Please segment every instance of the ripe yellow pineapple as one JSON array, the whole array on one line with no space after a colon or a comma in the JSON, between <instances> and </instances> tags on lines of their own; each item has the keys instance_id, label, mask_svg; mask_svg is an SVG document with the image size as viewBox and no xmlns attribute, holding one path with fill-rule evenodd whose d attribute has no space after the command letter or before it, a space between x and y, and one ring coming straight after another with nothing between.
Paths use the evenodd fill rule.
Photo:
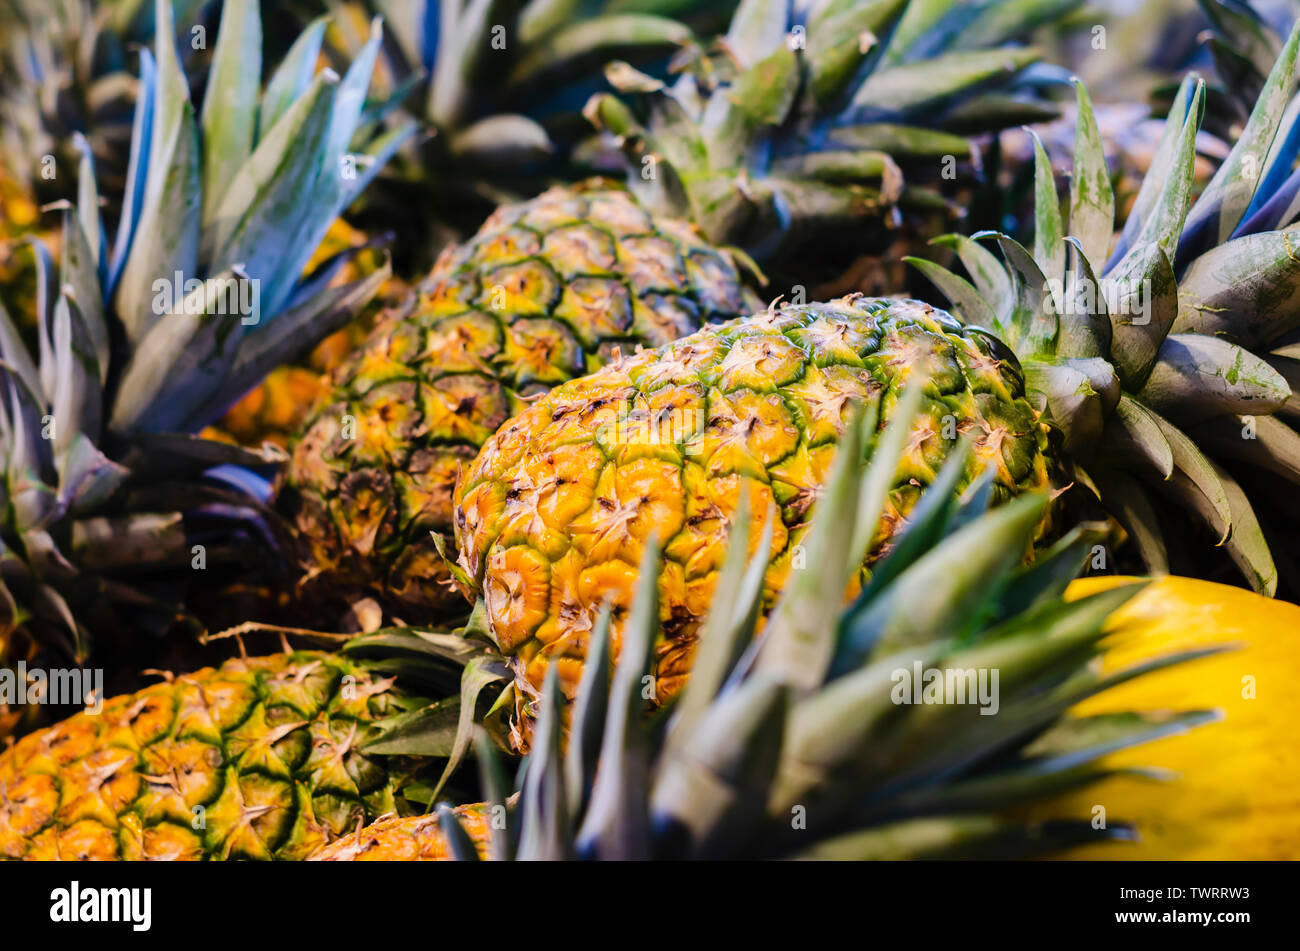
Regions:
<instances>
[{"instance_id":1,"label":"ripe yellow pineapple","mask_svg":"<svg viewBox=\"0 0 1300 951\"><path fill-rule=\"evenodd\" d=\"M450 861L454 856L436 813L413 817L387 816L352 834L343 836L309 856L310 861ZM454 807L452 811L482 858L490 836L489 827L491 806L485 802Z\"/></svg>"},{"instance_id":2,"label":"ripe yellow pineapple","mask_svg":"<svg viewBox=\"0 0 1300 951\"><path fill-rule=\"evenodd\" d=\"M660 349L630 355L592 375L559 387L495 432L457 486L455 527L462 566L485 604L488 629L501 651L514 659L517 692L516 743L526 745L533 705L550 663L558 664L563 688L572 697L581 675L588 637L603 602L612 602L617 646L648 538L654 532L664 553L659 576L659 611L664 637L656 644L655 692L660 702L677 693L691 669L699 627L713 597L730 520L747 479L753 512L775 511L763 605L770 608L795 569L819 570L802 562L809 510L820 491L853 406L874 406L882 423L892 419L907 381L927 378L923 409L913 425L871 558L889 550L891 538L962 435L975 444L960 479L946 490L960 491L991 466L995 501L1053 485L1047 427L1025 398L1024 378L1015 357L993 337L916 301L849 297L823 304L774 308L767 313L710 328ZM763 530L760 519L753 524L749 544L756 550Z\"/></svg>"},{"instance_id":3,"label":"ripe yellow pineapple","mask_svg":"<svg viewBox=\"0 0 1300 951\"><path fill-rule=\"evenodd\" d=\"M403 763L363 754L358 748L372 723L404 708L393 680L337 655L307 651L227 661L103 703L102 711L81 713L47 729L27 735L0 755L0 859L99 859L302 858L360 822L399 810Z\"/></svg>"},{"instance_id":4,"label":"ripe yellow pineapple","mask_svg":"<svg viewBox=\"0 0 1300 951\"><path fill-rule=\"evenodd\" d=\"M554 189L531 201L500 207L470 242L443 252L410 314L381 324L333 377L330 391L317 405L294 444L278 498L302 539L301 558L309 587L346 596L372 591L397 615L423 619L461 603L429 533L452 534L451 494L458 474L501 423L552 386L593 371L619 352L669 342L710 322L749 312L756 305L730 252L709 246L689 224L650 216L625 190L598 181Z\"/></svg>"},{"instance_id":5,"label":"ripe yellow pineapple","mask_svg":"<svg viewBox=\"0 0 1300 951\"><path fill-rule=\"evenodd\" d=\"M873 252L902 216L911 228L948 214L936 176L940 157L971 155L967 134L990 132L1053 114L1030 69L1039 54L1020 45L1053 11L1011 0L992 0L974 24L963 4L741 4L724 36L694 42L677 24L660 20L642 42L658 37L680 47L676 80L666 84L623 61L608 63L604 77L618 93L592 95L581 112L601 133L583 152L605 169L614 149L623 154L629 194L602 186L579 187L499 209L474 239L443 256L411 321L376 333L295 444L282 495L284 510L302 538L301 563L313 588L349 601L361 592L375 594L403 620L428 621L455 604L429 532L450 532L450 492L457 468L468 463L488 434L519 408L518 401L598 368L617 349L657 346L714 322L753 313L758 302L745 300L732 246L741 247L804 286L829 280L840 266L821 259L835 251ZM546 16L522 18L520 69L502 74L458 49L425 48L438 14L426 4L428 19L408 18L404 50L439 76L477 76L473 82L433 83L429 114L440 132L430 151L476 173L509 170L505 193L520 187L520 158L552 147L546 131L525 114L481 118L502 76L563 79L558 64L567 31L595 27ZM608 53L614 23L583 37ZM451 167L451 176L435 176L437 188L466 179ZM985 94L999 107L981 116Z\"/></svg>"}]
</instances>

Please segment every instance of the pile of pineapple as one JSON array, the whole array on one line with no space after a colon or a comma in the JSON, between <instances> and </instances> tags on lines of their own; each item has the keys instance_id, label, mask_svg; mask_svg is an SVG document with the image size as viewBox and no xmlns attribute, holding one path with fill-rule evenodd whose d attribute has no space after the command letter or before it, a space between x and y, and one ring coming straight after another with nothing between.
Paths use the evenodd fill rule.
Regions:
<instances>
[{"instance_id":1,"label":"pile of pineapple","mask_svg":"<svg viewBox=\"0 0 1300 951\"><path fill-rule=\"evenodd\" d=\"M1226 90L1194 73L1147 77L1168 108L1137 149L1108 116L1147 114L1132 102L1095 101L1059 59L1092 24L1077 0L745 0L737 3L573 2L392 4L337 0L301 23L257 0L14 2L0 10L0 214L0 856L19 859L870 858L1027 856L1300 857L1300 759L1289 740L1289 676L1300 668L1300 311L1299 26L1237 0L1201 0ZM104 671L104 685L66 708L16 701L18 677L72 666Z\"/></svg>"}]
</instances>

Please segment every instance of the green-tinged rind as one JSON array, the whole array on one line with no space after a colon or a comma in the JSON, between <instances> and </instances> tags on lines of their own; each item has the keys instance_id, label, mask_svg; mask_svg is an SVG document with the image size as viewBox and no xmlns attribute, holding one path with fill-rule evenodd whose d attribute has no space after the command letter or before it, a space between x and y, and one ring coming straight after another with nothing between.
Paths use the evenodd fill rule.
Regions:
<instances>
[{"instance_id":1,"label":"green-tinged rind","mask_svg":"<svg viewBox=\"0 0 1300 951\"><path fill-rule=\"evenodd\" d=\"M768 564L760 585L764 612L777 605L768 625L768 653L758 660L788 676L796 692L818 682L833 659L826 641L844 595L868 580L875 565L893 550L926 485L940 484L948 496L979 483L993 502L1007 503L1029 491L1059 488L1050 434L1026 398L1018 361L985 332L960 326L950 315L915 301L852 296L822 304L773 306L768 312L706 328L675 343L626 356L595 374L561 385L503 424L463 471L454 498L460 563L469 582L467 593L482 596L488 634L512 663L516 679L516 729L527 737L533 705L549 666L560 666L565 692L572 697L583 669L587 635L607 598L620 644L651 532L662 541L661 568L656 573L663 639L657 644L654 682L655 703L667 703L687 679L717 585L723 581L725 538L742 496L754 514L750 544L763 542ZM1018 560L1031 552L1014 544L1027 523L1044 536L1053 518L1040 500L1009 505L1008 539L988 549L953 539L955 553L934 565L934 573L947 576L951 563ZM833 482L847 493L847 517L809 527L813 503L826 501L835 465L849 468L861 454L879 459L862 484ZM947 623L947 615L932 615L924 592L898 596L924 605L915 609L916 626ZM974 590L932 608L966 614L983 594ZM855 553L844 573L829 570L847 552ZM744 615L718 620L744 630Z\"/></svg>"},{"instance_id":2,"label":"green-tinged rind","mask_svg":"<svg viewBox=\"0 0 1300 951\"><path fill-rule=\"evenodd\" d=\"M481 446L513 413L554 386L595 370L621 352L662 345L712 322L740 316L758 306L732 253L711 246L685 222L653 218L623 190L608 183L593 182L549 191L528 202L500 207L470 242L444 252L409 313L379 326L332 376L330 389L308 416L290 448L291 458L278 501L299 534L306 588L338 601L373 592L391 612L412 622L430 622L461 603L431 533L452 536L452 494L459 471L470 464Z\"/></svg>"},{"instance_id":3,"label":"green-tinged rind","mask_svg":"<svg viewBox=\"0 0 1300 951\"><path fill-rule=\"evenodd\" d=\"M412 807L401 794L421 763L363 753L359 745L375 724L419 702L363 663L327 653L306 651L231 661L173 678L133 694L101 700L102 710L78 714L53 727L26 736L0 755L0 858L40 860L300 859L363 822Z\"/></svg>"}]
</instances>

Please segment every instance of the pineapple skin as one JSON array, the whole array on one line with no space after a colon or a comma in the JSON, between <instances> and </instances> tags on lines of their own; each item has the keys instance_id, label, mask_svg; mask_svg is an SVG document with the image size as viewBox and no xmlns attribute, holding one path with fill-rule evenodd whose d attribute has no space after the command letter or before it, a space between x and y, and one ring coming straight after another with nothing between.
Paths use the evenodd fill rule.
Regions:
<instances>
[{"instance_id":1,"label":"pineapple skin","mask_svg":"<svg viewBox=\"0 0 1300 951\"><path fill-rule=\"evenodd\" d=\"M318 402L290 449L291 458L278 489L279 504L299 538L304 590L347 602L365 593L376 594L390 612L412 622L435 620L462 603L430 534L452 535L452 495L457 476L497 427L526 404L556 385L595 370L623 350L657 346L695 331L706 323L744 315L757 305L730 253L708 245L690 224L650 217L622 188L596 181L551 190L530 201L498 208L469 243L443 251L410 313L384 321L332 376L329 393Z\"/></svg>"},{"instance_id":2,"label":"pineapple skin","mask_svg":"<svg viewBox=\"0 0 1300 951\"><path fill-rule=\"evenodd\" d=\"M37 860L300 859L359 824L396 811L405 762L365 756L357 748L368 725L397 709L398 696L390 679L379 678L343 658L320 652L305 651L229 661L106 701L98 714L84 712L23 738L0 756L0 858Z\"/></svg>"},{"instance_id":3,"label":"pineapple skin","mask_svg":"<svg viewBox=\"0 0 1300 951\"><path fill-rule=\"evenodd\" d=\"M308 861L446 861L455 859L435 814L408 817L388 816L328 844L309 857ZM490 804L482 802L454 807L452 811L475 846L480 858L487 858L487 848L490 837Z\"/></svg>"},{"instance_id":4,"label":"pineapple skin","mask_svg":"<svg viewBox=\"0 0 1300 951\"><path fill-rule=\"evenodd\" d=\"M603 602L611 602L615 650L633 595L647 538L654 531L663 550L658 587L663 635L656 647L654 699L662 704L683 686L723 560L729 524L745 480L751 480L749 553L756 554L768 509L777 513L764 583L764 611L774 604L791 571L818 567L802 562L810 509L827 477L839 438L855 404L876 404L884 428L907 381L922 375L930 379L867 564L889 550L892 536L941 466L957 434L975 442L957 490L961 491L989 464L995 470L995 501L1059 485L1049 429L1025 397L1024 377L1016 357L996 339L924 303L852 296L823 304L774 307L767 313L713 327L655 351L643 351L554 390L497 431L457 485L455 529L461 565L483 596L490 633L515 670L516 703L511 739L519 749L528 747L535 705L549 665L558 664L561 686L571 700L577 693L587 641Z\"/></svg>"}]
</instances>

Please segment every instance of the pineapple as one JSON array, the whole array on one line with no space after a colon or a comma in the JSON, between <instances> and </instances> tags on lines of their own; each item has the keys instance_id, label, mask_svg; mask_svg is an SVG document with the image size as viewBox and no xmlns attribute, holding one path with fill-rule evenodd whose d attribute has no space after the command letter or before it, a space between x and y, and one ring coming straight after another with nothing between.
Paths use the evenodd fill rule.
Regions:
<instances>
[{"instance_id":1,"label":"pineapple","mask_svg":"<svg viewBox=\"0 0 1300 951\"><path fill-rule=\"evenodd\" d=\"M372 33L371 14L382 14L392 41L377 50L375 84L379 96L404 101L432 135L418 151L413 143L401 150L350 216L377 231L399 231L402 240L394 247L404 274L428 265L452 238L469 234L498 202L536 192L544 178L542 163L554 166L566 151L551 135L585 123L576 114L567 121L549 105L553 99L582 101L582 93L537 82L537 75L568 77L583 90L591 80L562 49L575 28L583 37L582 58L589 58L608 48L653 59L662 58L691 36L684 24L637 10L637 4L619 3L615 12L586 5L581 19L573 23L548 2L534 5L363 2L327 0L327 13L308 24L294 42L297 56L347 61L362 56ZM330 387L330 375L382 317L378 303L298 363L282 365L234 405L210 436L254 448L268 441L284 447L320 395ZM333 225L317 257L365 243L364 235L342 219ZM379 267L379 254L370 251L347 266L344 276L353 281ZM407 287L393 277L380 294L384 306L405 306ZM507 43L494 42L493 29L504 28Z\"/></svg>"},{"instance_id":2,"label":"pineapple","mask_svg":"<svg viewBox=\"0 0 1300 951\"><path fill-rule=\"evenodd\" d=\"M295 42L296 55L346 61L362 55L372 34L370 12L382 14L393 42L379 48L375 83L381 97L417 103L412 111L432 134L423 148L405 147L350 216L377 230L397 230L403 239L395 248L403 274L430 264L451 239L470 233L496 203L533 193L567 150L550 136L583 121L555 114L551 101L582 96L563 86L559 92L536 76L568 76L583 90L590 77L574 70L575 58L563 48L575 28L582 36L581 60L608 48L660 59L691 35L686 25L619 2L616 10L585 8L582 20L572 23L549 2L536 5L394 4L380 0L327 0L328 13L307 25ZM381 314L376 305L298 363L281 366L233 406L211 436L252 448L268 441L284 447L345 355L358 348ZM334 224L321 252L335 239L338 249L364 242L364 235L342 220ZM405 306L407 287L394 277L379 295L387 307ZM371 252L348 268L351 280L378 267L378 254ZM499 26L506 30L506 45L494 42L492 31ZM436 41L442 30L456 42Z\"/></svg>"},{"instance_id":3,"label":"pineapple","mask_svg":"<svg viewBox=\"0 0 1300 951\"><path fill-rule=\"evenodd\" d=\"M464 248L444 251L407 322L379 327L354 360L336 374L332 390L291 446L292 461L281 483L281 507L297 531L305 583L329 604L377 594L389 612L414 623L435 620L458 604L436 548L451 527L450 499L457 472L498 425L545 389L595 369L618 349L659 345L715 321L751 314L757 302L740 287L746 254L728 249L732 240L769 256L794 232L869 219L879 221L902 192L898 166L883 150L895 150L917 162L971 147L945 124L968 126L987 89L1016 90L1035 53L1002 46L1071 1L1026 12L1003 0L985 0L983 10L1000 14L995 25L956 35L972 25L957 4L822 4L813 15L788 2L741 3L716 58L690 45L682 54L693 64L675 88L694 105L679 114L675 95L658 86L645 127L613 96L597 96L587 104L587 117L615 134L638 162L654 155L652 182L629 176L630 194L591 185L547 193L532 204L504 205ZM1018 104L1002 101L981 130L1043 113L1028 94ZM610 71L624 90L653 81L622 63ZM818 98L794 96L802 82L820 80ZM868 105L871 95L893 89L892 108ZM884 50L867 43L871 29L892 39ZM824 127L841 138L823 141L809 130ZM627 288L613 292L611 270ZM926 66L944 79L928 81ZM703 230L709 245L684 220ZM690 155L705 165L683 164Z\"/></svg>"},{"instance_id":4,"label":"pineapple","mask_svg":"<svg viewBox=\"0 0 1300 951\"><path fill-rule=\"evenodd\" d=\"M100 711L79 713L53 727L26 736L0 755L0 857L12 859L300 859L347 830L405 805L400 791L415 777L417 763L364 753L358 748L376 725L415 703L387 678L344 656L309 650L252 658L238 658L104 701Z\"/></svg>"},{"instance_id":5,"label":"pineapple","mask_svg":"<svg viewBox=\"0 0 1300 951\"><path fill-rule=\"evenodd\" d=\"M623 348L660 344L698 329L704 322L748 312L757 302L744 287L740 266L727 251L711 248L684 222L651 218L623 189L593 182L575 187L554 189L531 201L500 208L471 242L445 251L408 316L382 324L333 376L330 392L313 411L294 445L279 493L280 504L298 532L307 584L332 594L374 590L392 613L425 620L459 602L430 532L452 533L451 495L459 469L471 461L484 441L524 403L557 383L589 372Z\"/></svg>"},{"instance_id":6,"label":"pineapple","mask_svg":"<svg viewBox=\"0 0 1300 951\"><path fill-rule=\"evenodd\" d=\"M1233 568L1212 556L1218 547L1252 589L1273 596L1283 578L1290 592L1298 591L1295 509L1285 502L1300 479L1295 383L1300 382L1300 313L1292 304L1300 278L1291 228L1297 218L1292 170L1300 143L1294 73L1300 37L1298 26L1284 48L1239 139L1197 200L1191 201L1195 146L1205 95L1203 82L1190 75L1180 89L1152 168L1117 239L1114 235L1114 200L1087 91L1078 86L1078 131L1068 217L1063 218L1045 149L1037 145L1036 226L1032 252L1003 234L975 236L998 244L1001 259L975 238L946 238L971 276L970 282L928 261L913 261L949 299L962 320L993 330L1020 357L1033 398L1060 431L1077 478L1125 528L1148 571L1221 576Z\"/></svg>"},{"instance_id":7,"label":"pineapple","mask_svg":"<svg viewBox=\"0 0 1300 951\"><path fill-rule=\"evenodd\" d=\"M758 581L769 563L761 550L746 564L756 523L740 508L693 676L668 717L644 718L644 682L654 677L660 644L674 637L658 601L658 550L648 542L630 615L620 634L606 609L585 636L590 659L583 672L576 706L565 705L559 666L550 667L543 683L535 737L518 796L508 798L492 744L481 733L478 752L486 801L429 816L386 818L324 847L314 859L512 858L539 859L827 858L832 859L1011 857L1133 836L1127 824L1052 815L1027 823L1004 814L1009 807L1080 787L1107 774L1090 763L1106 753L1215 719L1214 712L1113 713L1096 718L1065 715L1071 704L1131 679L1142 666L1099 675L1095 668L1108 618L1143 586L1132 585L1066 603L1060 595L1086 558L1088 541L1077 533L1055 545L1042 563L1021 568L1019 553L1030 545L1047 499L1031 492L989 513L987 491L958 498L941 487L923 496L913 520L859 599L845 609L837 595L857 575L914 422L903 414L890 429L891 448L863 461L873 414L865 413L848 431L814 520L808 544L822 559L791 578L755 645L753 641L765 596ZM999 710L986 717L975 704L943 701L911 706L898 678L915 666L942 671L999 670ZM1146 660L1163 668L1218 650L1213 646ZM563 720L571 719L565 750Z\"/></svg>"},{"instance_id":8,"label":"pineapple","mask_svg":"<svg viewBox=\"0 0 1300 951\"><path fill-rule=\"evenodd\" d=\"M951 238L977 285L918 261L950 298L964 323L917 303L851 300L784 308L647 353L561 387L499 429L456 488L456 533L467 592L481 596L487 630L513 663L521 724L553 660L569 696L581 675L589 628L603 599L625 612L651 529L664 537L664 562L656 573L666 637L657 645L655 674L661 695L671 697L691 668L694 642L718 558L715 540L745 476L755 479L755 503L780 511L769 543L769 597L781 589L798 553L802 509L816 492L846 404L865 395L889 419L898 385L913 373L930 380L931 405L900 471L893 521L908 519L907 483L931 484L953 439L967 432L996 475L994 486L1003 499L1029 488L1081 486L1075 497L1095 493L1124 526L1153 571L1168 571L1168 545L1152 512L1157 503L1129 472L1162 488L1181 509L1167 514L1185 534L1203 520L1255 589L1274 594L1277 572L1250 498L1227 469L1241 462L1292 479L1300 442L1290 428L1287 336L1299 330L1290 300L1297 273L1289 232L1266 230L1287 223L1285 203L1251 195L1260 176L1292 165L1292 135L1278 135L1279 152L1260 168L1241 158L1250 147L1269 151L1289 97L1300 29L1280 59L1243 138L1188 215L1201 90L1187 83L1156 166L1169 174L1149 178L1122 233L1110 267L1102 268L1112 237L1113 199L1086 93L1079 87L1080 131L1071 227L1080 237L1066 243L1050 166L1039 145L1037 231L1034 254L998 235L1006 266L972 238ZM1148 293L1149 321L1127 296L1111 318L1103 307L1111 290ZM947 487L952 492L974 476L973 458ZM1250 205L1257 209L1240 237L1227 241ZM1049 295L1048 275L1063 281L1064 294ZM1270 360L1254 356L1246 346L1271 346ZM1096 294L1094 272L1113 281Z\"/></svg>"},{"instance_id":9,"label":"pineapple","mask_svg":"<svg viewBox=\"0 0 1300 951\"><path fill-rule=\"evenodd\" d=\"M658 537L665 558L656 571L663 638L657 645L653 672L660 703L677 694L691 668L701 625L714 595L728 526L743 494L758 512L774 510L762 600L767 609L805 563L809 511L822 489L851 406L868 403L884 422L900 411L900 393L910 381L925 380L924 407L911 430L868 561L891 549L924 487L933 484L961 438L970 440L972 450L943 476L945 492L961 492L989 470L988 492L997 502L1055 485L1048 431L1025 398L1023 377L1014 357L994 338L920 302L849 297L824 304L777 307L765 314L712 327L658 350L643 351L553 390L493 434L456 487L455 528L467 588L483 597L487 627L500 650L513 659L520 705L535 699L550 666L558 665L566 694L575 692L592 626L602 602L614 605L617 643L650 535ZM759 545L759 524L750 542Z\"/></svg>"},{"instance_id":10,"label":"pineapple","mask_svg":"<svg viewBox=\"0 0 1300 951\"><path fill-rule=\"evenodd\" d=\"M393 815L385 816L319 849L307 858L311 861L443 861L458 858L458 848L463 848L463 840L454 845L443 831L449 814L454 816L458 824L452 835L467 835L477 857L486 857L491 839L491 806L487 803L475 803L450 808L442 805L437 812L411 817Z\"/></svg>"},{"instance_id":11,"label":"pineapple","mask_svg":"<svg viewBox=\"0 0 1300 951\"><path fill-rule=\"evenodd\" d=\"M191 436L279 362L309 348L351 316L383 282L384 271L342 287L327 287L332 271L301 273L317 241L369 178L336 174L357 129L370 66L363 59L343 79L327 71L312 79L293 69L272 81L273 96L259 94L260 48L255 2L225 4L201 117L196 117L175 49L170 0L157 0L155 55L144 52L126 203L111 245L104 234L94 162L83 141L76 206L62 209L61 269L38 241L36 253L40 295L16 322L0 307L0 638L8 660L35 648L83 661L95 634L111 634L119 661L133 634L162 633L183 615L174 598L205 566L272 567L259 485L221 465L263 466L276 459ZM213 301L229 302L232 289L256 288L250 313L214 314ZM365 146L379 166L394 138ZM39 346L29 353L21 327L35 328Z\"/></svg>"},{"instance_id":12,"label":"pineapple","mask_svg":"<svg viewBox=\"0 0 1300 951\"><path fill-rule=\"evenodd\" d=\"M0 87L6 107L0 115L0 151L14 176L39 195L42 202L75 198L75 177L63 171L78 167L80 152L78 135L90 143L105 189L105 199L114 212L118 210L129 158L135 81L126 70L127 49L147 42L151 29L151 4L137 0L106 0L92 5L88 0L7 0L0 4ZM197 5L196 0L174 0L175 13L184 23Z\"/></svg>"}]
</instances>

